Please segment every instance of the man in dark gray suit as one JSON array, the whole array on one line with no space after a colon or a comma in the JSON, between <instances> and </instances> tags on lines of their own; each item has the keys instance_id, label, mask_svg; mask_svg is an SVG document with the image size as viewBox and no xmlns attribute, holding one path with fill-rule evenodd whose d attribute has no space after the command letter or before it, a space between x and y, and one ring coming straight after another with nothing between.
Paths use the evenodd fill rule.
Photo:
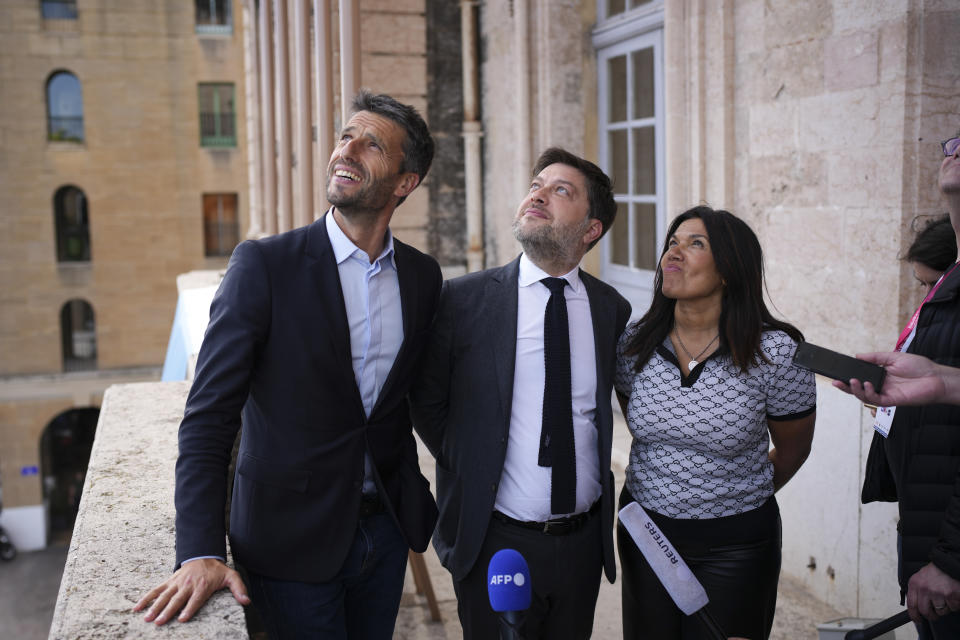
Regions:
<instances>
[{"instance_id":1,"label":"man in dark gray suit","mask_svg":"<svg viewBox=\"0 0 960 640\"><path fill-rule=\"evenodd\" d=\"M558 148L550 148L537 160L531 185L516 214L513 229L524 253L506 266L467 275L444 283L436 319L410 403L416 430L436 458L439 520L433 541L442 563L451 572L458 599L458 609L466 640L498 638L497 619L488 602L486 578L490 558L501 548L517 549L530 566L533 601L522 628L523 638L577 639L590 637L602 566L611 582L616 578L612 536L614 489L610 466L612 423L611 392L617 341L630 315L630 304L611 287L579 269L580 260L612 224L616 211L609 178L594 164Z\"/></svg>"}]
</instances>

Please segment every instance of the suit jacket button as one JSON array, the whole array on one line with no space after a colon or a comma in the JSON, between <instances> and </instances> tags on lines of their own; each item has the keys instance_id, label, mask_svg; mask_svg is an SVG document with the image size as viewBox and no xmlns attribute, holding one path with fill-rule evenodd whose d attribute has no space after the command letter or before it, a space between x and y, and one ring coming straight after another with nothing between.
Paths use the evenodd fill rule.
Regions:
<instances>
[{"instance_id":1,"label":"suit jacket button","mask_svg":"<svg viewBox=\"0 0 960 640\"><path fill-rule=\"evenodd\" d=\"M494 492L496 492L496 484L494 483L492 484L491 485L491 490Z\"/></svg>"}]
</instances>

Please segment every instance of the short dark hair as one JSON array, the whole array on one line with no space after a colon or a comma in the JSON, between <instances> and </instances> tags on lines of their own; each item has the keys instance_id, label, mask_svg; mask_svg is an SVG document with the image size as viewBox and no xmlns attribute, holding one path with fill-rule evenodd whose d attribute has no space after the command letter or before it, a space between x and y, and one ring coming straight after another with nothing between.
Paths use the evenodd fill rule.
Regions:
<instances>
[{"instance_id":1,"label":"short dark hair","mask_svg":"<svg viewBox=\"0 0 960 640\"><path fill-rule=\"evenodd\" d=\"M763 253L758 238L748 224L728 211L713 209L707 206L697 206L686 211L674 219L668 229L660 258L669 250L671 238L682 223L691 219L701 219L706 230L716 270L724 284L721 313L719 320L720 344L728 348L734 365L746 374L749 367L761 360L770 362L760 348L763 330L780 329L797 342L803 341L803 334L793 325L773 317L766 305L763 297L764 279ZM635 370L639 372L673 328L675 300L666 297L662 290L663 282L662 268L658 262L655 276L653 297L650 308L637 323L639 329L628 342L624 354L637 357Z\"/></svg>"},{"instance_id":2,"label":"short dark hair","mask_svg":"<svg viewBox=\"0 0 960 640\"><path fill-rule=\"evenodd\" d=\"M590 244L591 249L608 230L613 223L617 212L617 206L614 200L611 180L596 164L558 147L550 147L541 153L532 171L532 176L535 177L548 166L559 163L573 167L583 174L586 182L589 207L587 217L599 220L602 225L602 234Z\"/></svg>"},{"instance_id":3,"label":"short dark hair","mask_svg":"<svg viewBox=\"0 0 960 640\"><path fill-rule=\"evenodd\" d=\"M403 145L403 171L417 174L421 182L428 172L433 159L435 145L426 123L414 107L400 103L390 96L383 94L374 94L366 89L361 89L354 97L351 105L354 113L361 111L367 111L389 119L401 126L406 133ZM401 198L401 202L406 198Z\"/></svg>"},{"instance_id":4,"label":"short dark hair","mask_svg":"<svg viewBox=\"0 0 960 640\"><path fill-rule=\"evenodd\" d=\"M957 259L957 253L956 234L953 228L948 213L940 216L933 217L922 226L915 236L903 259L909 262L919 263L939 272L945 272ZM919 217L914 219L913 226L918 222Z\"/></svg>"}]
</instances>

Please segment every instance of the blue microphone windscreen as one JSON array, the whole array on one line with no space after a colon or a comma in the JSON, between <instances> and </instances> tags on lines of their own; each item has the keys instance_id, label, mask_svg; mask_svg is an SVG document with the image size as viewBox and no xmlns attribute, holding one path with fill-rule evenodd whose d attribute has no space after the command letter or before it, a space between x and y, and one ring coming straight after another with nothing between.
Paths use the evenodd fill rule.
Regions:
<instances>
[{"instance_id":1,"label":"blue microphone windscreen","mask_svg":"<svg viewBox=\"0 0 960 640\"><path fill-rule=\"evenodd\" d=\"M494 554L489 564L488 571L488 593L491 606L493 610L498 612L511 611L523 611L529 608L531 601L531 589L529 569L525 560L520 553L512 549L502 549Z\"/></svg>"}]
</instances>

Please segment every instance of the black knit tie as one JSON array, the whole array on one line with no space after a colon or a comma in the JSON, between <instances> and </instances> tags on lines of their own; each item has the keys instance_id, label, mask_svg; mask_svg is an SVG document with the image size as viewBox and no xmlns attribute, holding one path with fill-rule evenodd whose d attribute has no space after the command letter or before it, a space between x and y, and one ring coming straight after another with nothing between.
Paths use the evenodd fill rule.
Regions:
<instances>
[{"instance_id":1,"label":"black knit tie","mask_svg":"<svg viewBox=\"0 0 960 640\"><path fill-rule=\"evenodd\" d=\"M544 351L545 379L539 459L539 466L552 467L551 511L555 514L573 513L576 506L576 480L575 447L572 416L571 373L570 346L567 311L564 291L567 281L562 278L546 278L540 281L552 292L545 309L544 326Z\"/></svg>"}]
</instances>

